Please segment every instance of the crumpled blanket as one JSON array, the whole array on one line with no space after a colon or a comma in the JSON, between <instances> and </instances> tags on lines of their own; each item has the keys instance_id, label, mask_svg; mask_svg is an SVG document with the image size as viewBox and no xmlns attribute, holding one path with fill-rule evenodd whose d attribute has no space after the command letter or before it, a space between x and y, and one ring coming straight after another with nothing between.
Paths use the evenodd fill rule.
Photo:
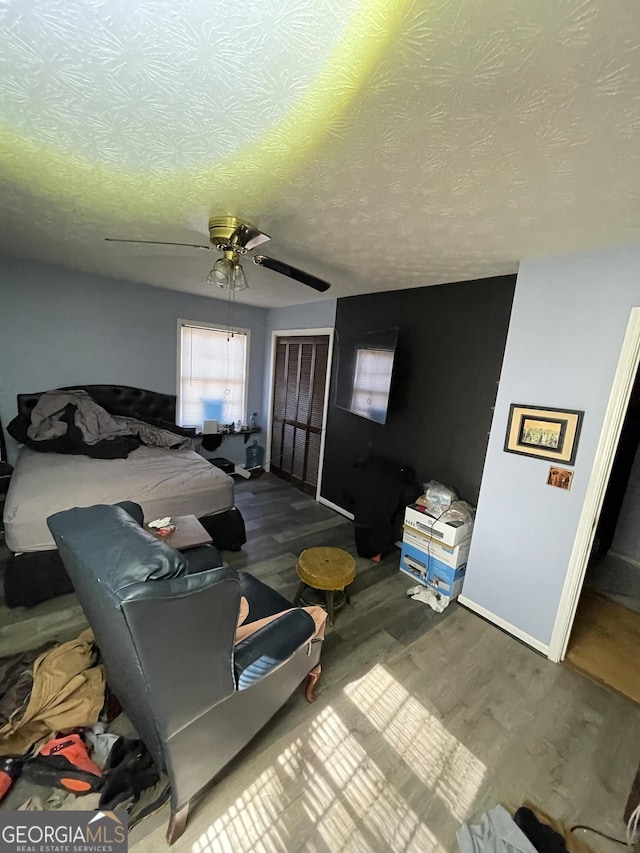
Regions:
<instances>
[{"instance_id":1,"label":"crumpled blanket","mask_svg":"<svg viewBox=\"0 0 640 853\"><path fill-rule=\"evenodd\" d=\"M524 806L517 810L513 818L503 806L499 805L482 815L480 823L470 826L465 824L458 830L457 835L460 853L542 853L548 851L568 851L568 853L593 853L592 848L583 840L577 837L562 823L527 801Z\"/></svg>"},{"instance_id":2,"label":"crumpled blanket","mask_svg":"<svg viewBox=\"0 0 640 853\"><path fill-rule=\"evenodd\" d=\"M25 707L31 694L33 683L33 670L35 661L46 651L50 650L56 643L48 641L35 649L25 651L0 660L0 728L4 726L16 712L18 708Z\"/></svg>"},{"instance_id":3,"label":"crumpled blanket","mask_svg":"<svg viewBox=\"0 0 640 853\"><path fill-rule=\"evenodd\" d=\"M105 679L103 668L97 662L98 655L92 631L88 629L75 639L45 651L37 657L33 665L33 683L29 696L19 703L10 714L8 719L0 728L0 755L24 755L35 745L51 737L55 732L96 724L104 703Z\"/></svg>"},{"instance_id":4,"label":"crumpled blanket","mask_svg":"<svg viewBox=\"0 0 640 853\"><path fill-rule=\"evenodd\" d=\"M27 431L28 437L39 442L59 437L67 433L67 423L61 418L67 405L76 407L74 422L81 432L86 444L91 445L120 436L131 435L137 436L146 446L184 449L190 445L190 439L133 418L112 415L94 401L86 391L80 389L72 391L51 391L43 393L31 412L31 424Z\"/></svg>"},{"instance_id":5,"label":"crumpled blanket","mask_svg":"<svg viewBox=\"0 0 640 853\"><path fill-rule=\"evenodd\" d=\"M499 805L482 815L480 823L472 825L463 824L457 832L457 837L460 853L537 853L536 849L516 824L507 810L503 806Z\"/></svg>"}]
</instances>

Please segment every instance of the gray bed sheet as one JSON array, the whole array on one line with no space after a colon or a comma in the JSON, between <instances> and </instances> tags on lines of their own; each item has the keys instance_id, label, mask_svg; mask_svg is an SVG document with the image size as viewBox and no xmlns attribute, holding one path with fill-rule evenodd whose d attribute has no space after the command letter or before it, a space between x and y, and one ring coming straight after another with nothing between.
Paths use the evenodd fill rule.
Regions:
<instances>
[{"instance_id":1,"label":"gray bed sheet","mask_svg":"<svg viewBox=\"0 0 640 853\"><path fill-rule=\"evenodd\" d=\"M52 550L55 546L46 523L47 516L72 507L131 500L140 503L147 521L167 515L176 516L192 514L198 517L210 515L232 508L234 501L233 479L192 450L170 450L142 446L131 452L126 459L104 460L89 457L37 452L23 447L15 466L4 508L5 541L8 547L16 553Z\"/></svg>"}]
</instances>

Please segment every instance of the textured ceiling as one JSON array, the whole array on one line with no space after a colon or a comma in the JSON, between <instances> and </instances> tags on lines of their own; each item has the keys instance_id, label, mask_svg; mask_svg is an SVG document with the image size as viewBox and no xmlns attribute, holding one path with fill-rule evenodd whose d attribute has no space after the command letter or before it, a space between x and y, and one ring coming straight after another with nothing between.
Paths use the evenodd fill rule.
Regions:
<instances>
[{"instance_id":1,"label":"textured ceiling","mask_svg":"<svg viewBox=\"0 0 640 853\"><path fill-rule=\"evenodd\" d=\"M273 238L265 252L333 282L326 297L249 263L249 288L237 300L259 305L286 305L322 298L515 272L520 259L640 240L640 4L635 0L503 0L247 0L242 4L229 0L141 0L0 0L0 249L9 253L219 298L204 282L214 253L105 243L104 236L204 242L208 215L231 213L251 219Z\"/></svg>"}]
</instances>

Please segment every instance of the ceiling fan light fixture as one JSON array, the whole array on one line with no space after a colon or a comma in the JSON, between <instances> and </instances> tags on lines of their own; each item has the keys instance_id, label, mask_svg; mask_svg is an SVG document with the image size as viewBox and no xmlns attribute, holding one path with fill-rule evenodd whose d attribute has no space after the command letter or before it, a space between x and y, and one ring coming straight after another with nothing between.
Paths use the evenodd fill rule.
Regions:
<instances>
[{"instance_id":1,"label":"ceiling fan light fixture","mask_svg":"<svg viewBox=\"0 0 640 853\"><path fill-rule=\"evenodd\" d=\"M206 283L214 285L220 288L229 287L230 292L242 291L249 288L245 273L239 259L271 238L249 222L232 216L210 217L209 224L210 246L177 242L116 238L106 237L107 241L114 242L135 243L184 247L211 251L216 249L223 254L214 264L207 276ZM256 255L251 258L256 264L308 286L319 292L326 292L330 287L329 283L305 271L270 257Z\"/></svg>"},{"instance_id":2,"label":"ceiling fan light fixture","mask_svg":"<svg viewBox=\"0 0 640 853\"><path fill-rule=\"evenodd\" d=\"M231 276L231 281L230 286L233 291L239 291L248 289L248 285L244 271L241 265L239 263L234 266Z\"/></svg>"},{"instance_id":3,"label":"ceiling fan light fixture","mask_svg":"<svg viewBox=\"0 0 640 853\"><path fill-rule=\"evenodd\" d=\"M213 284L221 288L230 283L233 272L234 266L231 261L224 257L218 259L210 271L207 279L207 283Z\"/></svg>"}]
</instances>

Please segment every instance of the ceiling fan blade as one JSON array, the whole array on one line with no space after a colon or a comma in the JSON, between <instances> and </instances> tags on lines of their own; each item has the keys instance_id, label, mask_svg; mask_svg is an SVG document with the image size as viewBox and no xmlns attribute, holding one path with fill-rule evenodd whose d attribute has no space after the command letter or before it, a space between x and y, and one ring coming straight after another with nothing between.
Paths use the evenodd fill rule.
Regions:
<instances>
[{"instance_id":1,"label":"ceiling fan blade","mask_svg":"<svg viewBox=\"0 0 640 853\"><path fill-rule=\"evenodd\" d=\"M203 249L208 251L213 250L211 246L163 241L143 240L139 240L119 238L110 238L106 237L104 241L126 243L149 244L160 245L179 246L193 248Z\"/></svg>"},{"instance_id":2,"label":"ceiling fan blade","mask_svg":"<svg viewBox=\"0 0 640 853\"><path fill-rule=\"evenodd\" d=\"M254 263L291 278L300 282L320 292L325 292L332 286L327 282L308 273L283 262L261 255L253 256Z\"/></svg>"}]
</instances>

